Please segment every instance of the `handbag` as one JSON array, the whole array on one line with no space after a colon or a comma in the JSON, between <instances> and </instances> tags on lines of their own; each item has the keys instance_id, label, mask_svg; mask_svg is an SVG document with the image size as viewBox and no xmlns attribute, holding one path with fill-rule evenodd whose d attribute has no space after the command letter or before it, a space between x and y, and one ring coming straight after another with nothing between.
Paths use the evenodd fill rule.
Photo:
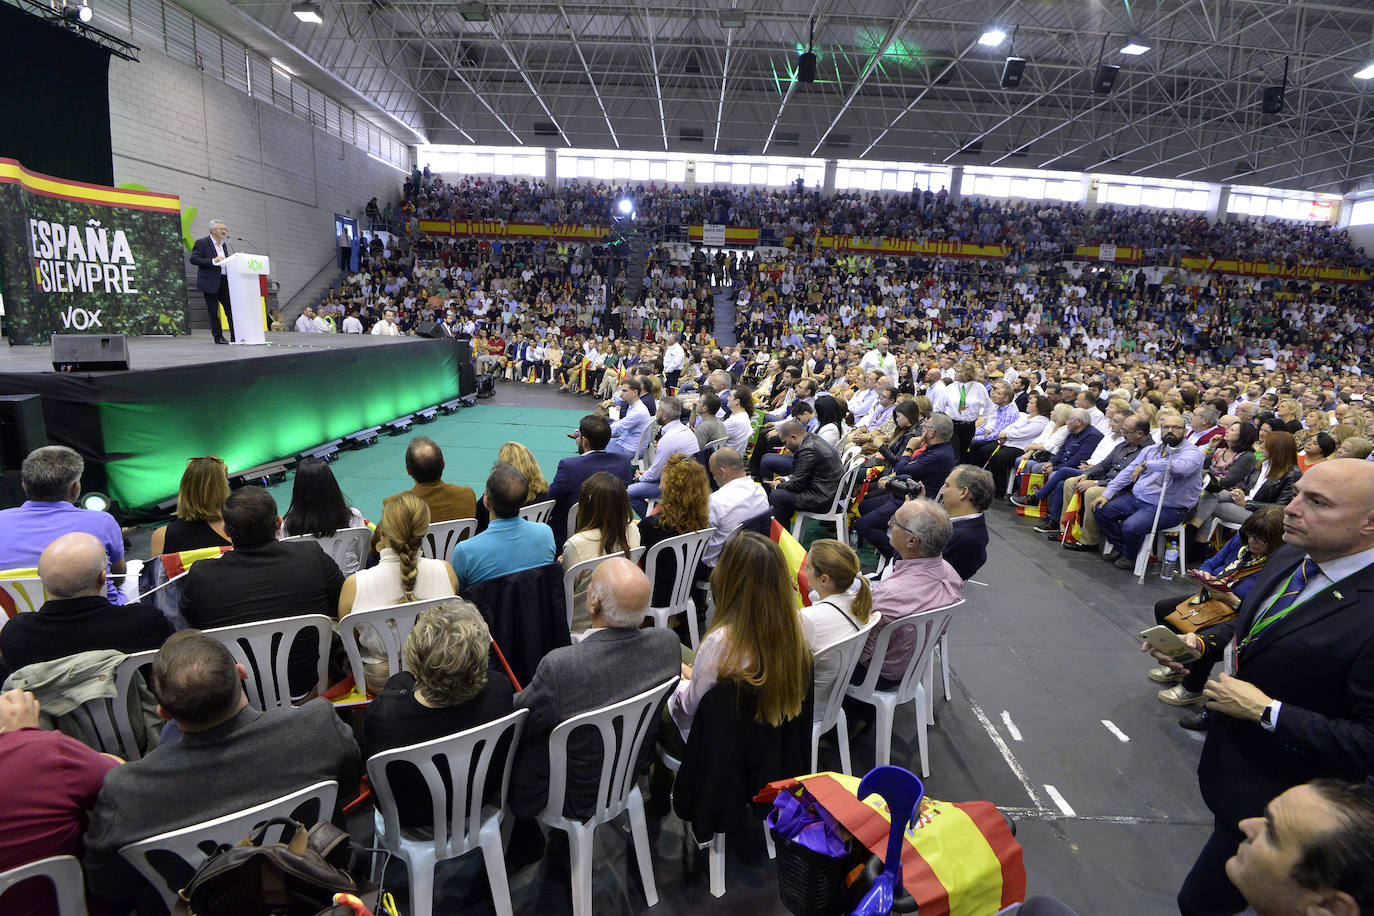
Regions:
<instances>
[{"instance_id":1,"label":"handbag","mask_svg":"<svg viewBox=\"0 0 1374 916\"><path fill-rule=\"evenodd\" d=\"M1181 633L1192 633L1224 622L1238 615L1238 610L1219 599L1207 597L1208 593L1203 591L1180 602L1176 609L1165 618L1165 623Z\"/></svg>"}]
</instances>

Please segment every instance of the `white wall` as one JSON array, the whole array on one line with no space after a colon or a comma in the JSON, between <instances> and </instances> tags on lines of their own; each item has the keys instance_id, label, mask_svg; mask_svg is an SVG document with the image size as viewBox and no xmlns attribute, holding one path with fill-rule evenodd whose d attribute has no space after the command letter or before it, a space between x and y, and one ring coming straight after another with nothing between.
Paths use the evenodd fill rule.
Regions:
<instances>
[{"instance_id":1,"label":"white wall","mask_svg":"<svg viewBox=\"0 0 1374 916\"><path fill-rule=\"evenodd\" d=\"M333 284L337 275L332 270L310 282L326 264L338 264L332 220L335 213L360 217L368 200L375 195L381 204L400 198L403 175L342 140L319 131L306 122L154 50L144 50L140 64L112 58L110 70L110 107L115 183L139 183L155 191L178 194L184 210L198 209L192 231L196 239L208 234L208 219L225 219L231 239L243 237L241 251L255 246L272 259L272 276L280 283L279 303L284 306L298 292L314 293Z\"/></svg>"},{"instance_id":2,"label":"white wall","mask_svg":"<svg viewBox=\"0 0 1374 916\"><path fill-rule=\"evenodd\" d=\"M1354 248L1364 248L1367 256L1374 257L1374 223L1364 225L1346 227Z\"/></svg>"}]
</instances>

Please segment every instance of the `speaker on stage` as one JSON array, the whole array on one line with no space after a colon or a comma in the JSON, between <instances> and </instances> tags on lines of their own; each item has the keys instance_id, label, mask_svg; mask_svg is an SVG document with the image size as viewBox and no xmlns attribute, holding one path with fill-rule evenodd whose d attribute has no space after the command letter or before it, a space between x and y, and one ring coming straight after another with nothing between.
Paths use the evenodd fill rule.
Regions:
<instances>
[{"instance_id":1,"label":"speaker on stage","mask_svg":"<svg viewBox=\"0 0 1374 916\"><path fill-rule=\"evenodd\" d=\"M126 338L122 335L65 335L53 334L52 339L52 364L55 371L84 371L129 370L129 362Z\"/></svg>"},{"instance_id":2,"label":"speaker on stage","mask_svg":"<svg viewBox=\"0 0 1374 916\"><path fill-rule=\"evenodd\" d=\"M459 391L460 398L475 394L477 390L477 383L476 370L473 363L471 341L466 339L461 339L454 341L458 354L458 369Z\"/></svg>"},{"instance_id":3,"label":"speaker on stage","mask_svg":"<svg viewBox=\"0 0 1374 916\"><path fill-rule=\"evenodd\" d=\"M431 320L420 322L416 327L416 332L417 336L429 338L438 338L444 336L437 331L441 323Z\"/></svg>"},{"instance_id":4,"label":"speaker on stage","mask_svg":"<svg viewBox=\"0 0 1374 916\"><path fill-rule=\"evenodd\" d=\"M40 396L35 394L0 396L0 470L16 470L20 468L24 459L31 451L48 444Z\"/></svg>"},{"instance_id":5,"label":"speaker on stage","mask_svg":"<svg viewBox=\"0 0 1374 916\"><path fill-rule=\"evenodd\" d=\"M1262 97L1262 113L1275 115L1283 113L1285 90L1284 86L1269 86L1263 88Z\"/></svg>"}]
</instances>

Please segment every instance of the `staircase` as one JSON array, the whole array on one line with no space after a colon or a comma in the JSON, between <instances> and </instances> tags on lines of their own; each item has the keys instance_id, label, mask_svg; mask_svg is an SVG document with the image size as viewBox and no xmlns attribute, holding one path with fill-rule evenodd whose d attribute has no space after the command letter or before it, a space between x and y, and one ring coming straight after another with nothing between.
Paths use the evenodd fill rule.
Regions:
<instances>
[{"instance_id":1,"label":"staircase","mask_svg":"<svg viewBox=\"0 0 1374 916\"><path fill-rule=\"evenodd\" d=\"M733 286L724 286L714 295L714 310L715 322L714 335L719 346L732 346L737 343L735 328L736 322L736 306L735 291Z\"/></svg>"}]
</instances>

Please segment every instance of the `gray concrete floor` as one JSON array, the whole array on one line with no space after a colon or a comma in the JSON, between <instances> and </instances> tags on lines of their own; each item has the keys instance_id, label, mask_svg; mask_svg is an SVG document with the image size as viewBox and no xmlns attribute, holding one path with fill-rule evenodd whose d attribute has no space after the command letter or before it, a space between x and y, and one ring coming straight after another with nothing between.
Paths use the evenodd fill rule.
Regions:
<instances>
[{"instance_id":1,"label":"gray concrete floor","mask_svg":"<svg viewBox=\"0 0 1374 916\"><path fill-rule=\"evenodd\" d=\"M925 782L930 796L948 800L990 799L1016 821L1032 892L1055 895L1085 916L1174 913L1174 895L1210 829L1211 817L1200 800L1194 773L1202 738L1177 726L1178 710L1158 702L1135 634L1151 623L1154 600L1188 591L1185 581L1160 582L1153 573L1143 585L1090 554L1067 552L1031 530L1032 524L1001 502L990 511L989 562L966 590L967 601L951 629L952 699L936 699L937 724L929 732L931 777ZM650 823L660 916L701 912L782 913L773 865L740 857L737 842L728 845L725 897L710 898L703 877L689 877L684 868L681 821L672 815ZM648 912L628 844L628 831L610 824L597 832L594 909L597 914ZM566 866L554 855L510 878L515 912L559 914L571 911ZM441 877L435 913L486 912L485 876L479 861L453 863ZM589 402L544 386L500 384L496 403L560 408ZM918 770L914 713L909 706L898 712L892 762ZM853 744L854 766L862 774L875 758L871 736ZM839 769L838 753L823 744L821 767Z\"/></svg>"}]
</instances>

